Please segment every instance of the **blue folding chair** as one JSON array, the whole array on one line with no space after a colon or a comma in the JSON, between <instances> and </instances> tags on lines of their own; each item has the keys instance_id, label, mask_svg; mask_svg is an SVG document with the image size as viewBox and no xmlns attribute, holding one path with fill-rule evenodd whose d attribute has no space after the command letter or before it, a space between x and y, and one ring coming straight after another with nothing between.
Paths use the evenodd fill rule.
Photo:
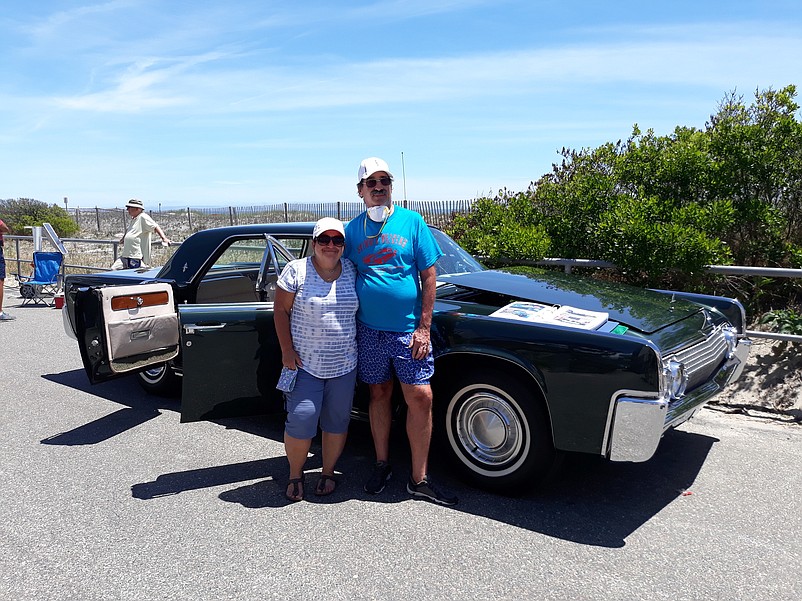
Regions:
<instances>
[{"instance_id":1,"label":"blue folding chair","mask_svg":"<svg viewBox=\"0 0 802 601\"><path fill-rule=\"evenodd\" d=\"M33 274L29 277L18 275L20 294L23 300L21 307L31 303L36 304L52 305L55 301L55 296L60 286L60 272L63 261L63 255L59 252L33 252Z\"/></svg>"}]
</instances>

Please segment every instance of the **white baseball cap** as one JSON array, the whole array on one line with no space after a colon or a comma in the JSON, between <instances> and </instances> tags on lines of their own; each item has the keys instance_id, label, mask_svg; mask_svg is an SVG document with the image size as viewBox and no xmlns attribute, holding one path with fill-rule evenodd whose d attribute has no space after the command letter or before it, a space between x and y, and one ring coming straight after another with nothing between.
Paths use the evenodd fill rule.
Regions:
<instances>
[{"instance_id":1,"label":"white baseball cap","mask_svg":"<svg viewBox=\"0 0 802 601\"><path fill-rule=\"evenodd\" d=\"M345 236L344 227L341 221L335 218L325 217L317 221L314 227L312 236L314 240L321 234L329 230L333 230Z\"/></svg>"},{"instance_id":2,"label":"white baseball cap","mask_svg":"<svg viewBox=\"0 0 802 601\"><path fill-rule=\"evenodd\" d=\"M381 171L386 172L392 180L393 176L389 169L388 164L382 159L375 157L371 157L363 160L360 165L358 173L358 182L361 182L375 173Z\"/></svg>"}]
</instances>

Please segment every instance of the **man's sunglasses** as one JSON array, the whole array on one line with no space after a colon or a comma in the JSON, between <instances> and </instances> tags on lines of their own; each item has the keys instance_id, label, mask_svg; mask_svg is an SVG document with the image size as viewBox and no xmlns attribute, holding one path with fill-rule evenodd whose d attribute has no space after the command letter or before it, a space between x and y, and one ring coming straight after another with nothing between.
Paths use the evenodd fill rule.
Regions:
<instances>
[{"instance_id":1,"label":"man's sunglasses","mask_svg":"<svg viewBox=\"0 0 802 601\"><path fill-rule=\"evenodd\" d=\"M345 240L344 236L330 236L325 234L321 234L314 240L319 244L323 246L329 245L329 243L333 243L335 247L340 247L344 246Z\"/></svg>"},{"instance_id":2,"label":"man's sunglasses","mask_svg":"<svg viewBox=\"0 0 802 601\"><path fill-rule=\"evenodd\" d=\"M377 179L375 178L371 178L364 180L365 185L369 188L373 188L380 182L384 186L390 186L393 180L389 177L382 177Z\"/></svg>"}]
</instances>

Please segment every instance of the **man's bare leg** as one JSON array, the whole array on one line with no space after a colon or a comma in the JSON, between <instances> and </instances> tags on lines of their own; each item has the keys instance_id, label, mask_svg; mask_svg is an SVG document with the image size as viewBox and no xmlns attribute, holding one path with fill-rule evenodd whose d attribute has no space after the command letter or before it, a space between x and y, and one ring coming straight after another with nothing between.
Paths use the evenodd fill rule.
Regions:
<instances>
[{"instance_id":1,"label":"man's bare leg","mask_svg":"<svg viewBox=\"0 0 802 601\"><path fill-rule=\"evenodd\" d=\"M392 411L391 402L393 386L393 380L382 383L369 385L370 394L369 417L377 461L389 462L389 442L392 418Z\"/></svg>"},{"instance_id":2,"label":"man's bare leg","mask_svg":"<svg viewBox=\"0 0 802 601\"><path fill-rule=\"evenodd\" d=\"M432 432L432 403L433 397L430 385L411 385L402 383L402 389L408 410L406 427L411 451L411 476L415 483L421 482L427 475L428 463L428 457Z\"/></svg>"}]
</instances>

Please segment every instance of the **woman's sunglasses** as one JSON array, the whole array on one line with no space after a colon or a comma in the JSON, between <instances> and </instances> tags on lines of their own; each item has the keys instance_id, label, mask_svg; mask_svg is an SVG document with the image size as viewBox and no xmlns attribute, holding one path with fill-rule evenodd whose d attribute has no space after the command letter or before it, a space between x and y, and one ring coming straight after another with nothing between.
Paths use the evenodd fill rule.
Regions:
<instances>
[{"instance_id":1,"label":"woman's sunglasses","mask_svg":"<svg viewBox=\"0 0 802 601\"><path fill-rule=\"evenodd\" d=\"M388 186L392 184L392 179L389 177L382 177L377 179L375 178L366 179L364 182L368 188L374 188L379 181L383 186Z\"/></svg>"},{"instance_id":2,"label":"woman's sunglasses","mask_svg":"<svg viewBox=\"0 0 802 601\"><path fill-rule=\"evenodd\" d=\"M329 243L333 243L335 247L340 247L344 246L345 240L344 236L330 236L325 234L321 234L314 240L319 244L326 247Z\"/></svg>"}]
</instances>

